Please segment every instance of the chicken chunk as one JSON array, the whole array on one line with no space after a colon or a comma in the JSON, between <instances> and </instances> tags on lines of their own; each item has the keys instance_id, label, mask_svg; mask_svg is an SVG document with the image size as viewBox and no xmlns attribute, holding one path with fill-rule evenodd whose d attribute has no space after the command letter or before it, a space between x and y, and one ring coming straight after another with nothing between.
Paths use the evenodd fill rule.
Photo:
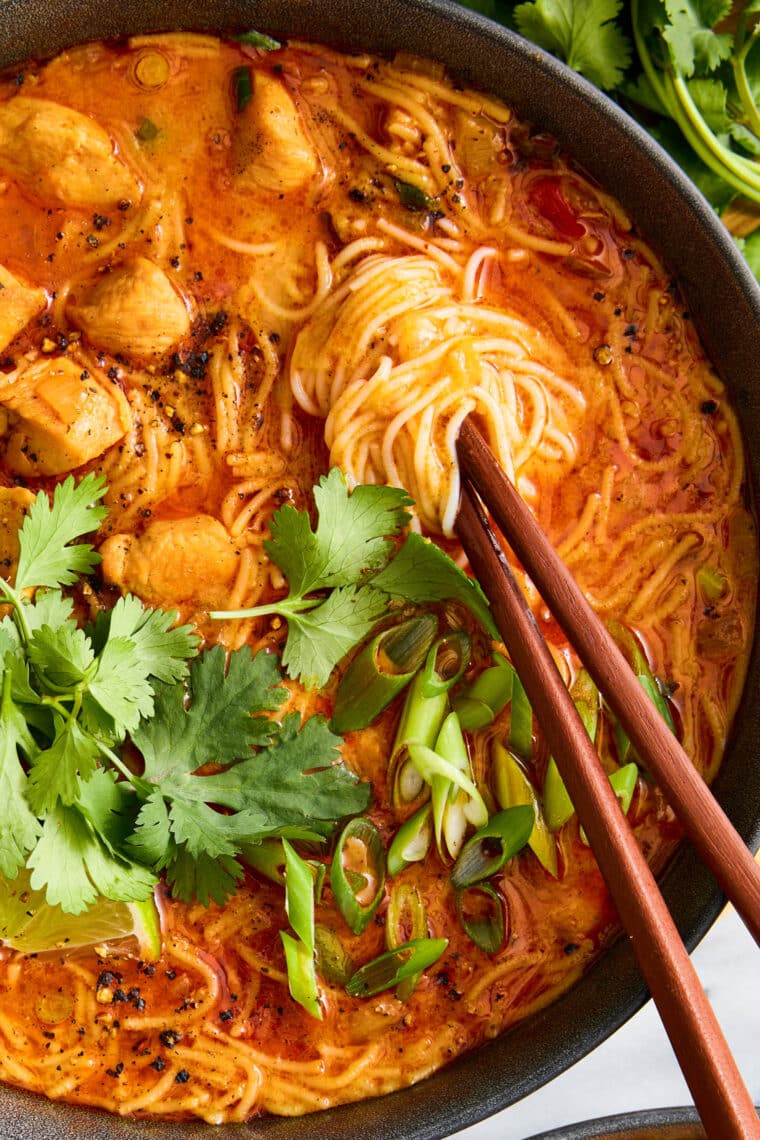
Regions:
<instances>
[{"instance_id":1,"label":"chicken chunk","mask_svg":"<svg viewBox=\"0 0 760 1140\"><path fill-rule=\"evenodd\" d=\"M136 201L140 194L139 185L129 169L115 154L113 142L106 130L87 115L53 101L19 95L0 105L0 170L11 175L36 197L45 202L53 200L75 207L104 208L115 206L122 201Z\"/></svg>"},{"instance_id":2,"label":"chicken chunk","mask_svg":"<svg viewBox=\"0 0 760 1140\"><path fill-rule=\"evenodd\" d=\"M10 580L14 576L19 553L18 533L28 509L35 496L28 490L18 487L0 487L0 576Z\"/></svg>"},{"instance_id":3,"label":"chicken chunk","mask_svg":"<svg viewBox=\"0 0 760 1140\"><path fill-rule=\"evenodd\" d=\"M208 607L223 603L236 574L239 563L237 548L224 526L210 515L198 514L184 518L154 521L141 535L117 534L108 538L101 547L103 577L106 583L134 593L146 602L155 605L191 603Z\"/></svg>"},{"instance_id":4,"label":"chicken chunk","mask_svg":"<svg viewBox=\"0 0 760 1140\"><path fill-rule=\"evenodd\" d=\"M238 133L234 144L235 182L238 189L251 190L262 189L282 193L298 190L315 177L319 168L317 155L304 130L297 108L282 82L264 73L256 73L255 78L254 97L240 117Z\"/></svg>"},{"instance_id":5,"label":"chicken chunk","mask_svg":"<svg viewBox=\"0 0 760 1140\"><path fill-rule=\"evenodd\" d=\"M100 381L72 357L43 358L19 374L12 374L0 388L0 405L6 412L8 427L5 442L5 461L12 472L25 476L60 474L94 459L122 437L132 425L129 407L122 390L104 378Z\"/></svg>"},{"instance_id":6,"label":"chicken chunk","mask_svg":"<svg viewBox=\"0 0 760 1140\"><path fill-rule=\"evenodd\" d=\"M45 290L26 285L5 268L0 265L0 351L4 350L26 326L32 318L44 309L46 305Z\"/></svg>"},{"instance_id":7,"label":"chicken chunk","mask_svg":"<svg viewBox=\"0 0 760 1140\"><path fill-rule=\"evenodd\" d=\"M184 303L161 268L146 258L140 257L103 275L70 302L67 311L70 320L82 330L93 344L110 352L143 357L165 352L190 331L190 316Z\"/></svg>"}]
</instances>

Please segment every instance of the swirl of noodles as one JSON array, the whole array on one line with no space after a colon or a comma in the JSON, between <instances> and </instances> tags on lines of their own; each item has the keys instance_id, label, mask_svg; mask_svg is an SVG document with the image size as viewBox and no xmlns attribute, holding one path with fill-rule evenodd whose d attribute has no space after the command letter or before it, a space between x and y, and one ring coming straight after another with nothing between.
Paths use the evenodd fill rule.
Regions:
<instances>
[{"instance_id":1,"label":"swirl of noodles","mask_svg":"<svg viewBox=\"0 0 760 1140\"><path fill-rule=\"evenodd\" d=\"M340 466L356 483L388 483L408 488L416 502L419 522L426 530L451 535L461 490L455 441L462 420L474 412L505 470L530 498L532 470L551 464L558 478L571 467L578 453L575 433L587 405L583 392L561 375L568 368L561 351L522 319L478 304L458 301L441 265L430 256L373 254L360 261L341 285L319 305L296 338L290 364L290 381L295 398L305 411L324 418L331 463Z\"/></svg>"}]
</instances>

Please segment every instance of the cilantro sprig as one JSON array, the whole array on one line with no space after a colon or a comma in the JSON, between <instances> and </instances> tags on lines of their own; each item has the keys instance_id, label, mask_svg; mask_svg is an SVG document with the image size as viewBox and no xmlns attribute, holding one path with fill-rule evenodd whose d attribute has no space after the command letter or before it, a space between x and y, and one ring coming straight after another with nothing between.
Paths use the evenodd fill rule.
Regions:
<instances>
[{"instance_id":1,"label":"cilantro sprig","mask_svg":"<svg viewBox=\"0 0 760 1140\"><path fill-rule=\"evenodd\" d=\"M339 740L318 716L302 724L298 715L274 719L286 697L276 657L243 649L226 656L220 646L197 657L199 638L190 626L176 626L177 613L150 609L128 594L88 626L77 623L72 599L62 592L94 569L100 559L91 544L76 541L97 528L104 517L104 482L88 474L77 485L71 477L57 487L51 501L44 492L35 497L19 533L19 556L14 583L0 578L0 601L11 609L0 622L0 873L12 881L25 866L34 890L44 890L48 903L76 915L103 897L130 902L148 899L162 870L178 898L224 901L244 872L238 860L242 847L274 835L320 840L340 818L365 809L370 790L339 762ZM335 542L330 564L339 581L345 556ZM382 560L381 547L365 528L371 563Z\"/></svg>"},{"instance_id":2,"label":"cilantro sprig","mask_svg":"<svg viewBox=\"0 0 760 1140\"><path fill-rule=\"evenodd\" d=\"M754 0L733 4L728 0L629 0L536 0L515 4L502 0L461 0L465 3L511 26L533 42L557 56L624 105L665 148L720 214L745 201L760 203L760 42L760 5ZM759 276L756 240L737 241L755 275ZM730 32L723 22L730 13L733 17Z\"/></svg>"},{"instance_id":3,"label":"cilantro sprig","mask_svg":"<svg viewBox=\"0 0 760 1140\"><path fill-rule=\"evenodd\" d=\"M412 532L395 554L394 539L411 518L406 508L413 505L405 491L385 486L359 485L351 492L344 474L335 467L314 487L317 525L313 529L309 513L286 505L274 514L270 528L272 538L265 543L266 551L288 580L288 594L278 601L256 607L209 613L212 619L278 616L287 619L289 629L281 659L290 676L310 687L324 687L336 665L368 635L394 602L421 604L453 599L466 605L493 636L498 636L483 591L441 549Z\"/></svg>"}]
</instances>

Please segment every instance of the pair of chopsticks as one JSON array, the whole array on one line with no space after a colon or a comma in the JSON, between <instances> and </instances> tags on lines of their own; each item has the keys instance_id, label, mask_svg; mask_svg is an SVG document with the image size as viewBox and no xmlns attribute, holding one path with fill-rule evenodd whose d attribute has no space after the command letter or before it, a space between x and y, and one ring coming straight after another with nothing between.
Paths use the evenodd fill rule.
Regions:
<instances>
[{"instance_id":1,"label":"pair of chopsticks","mask_svg":"<svg viewBox=\"0 0 760 1140\"><path fill-rule=\"evenodd\" d=\"M624 658L470 420L462 425L457 446L463 485L456 530L468 559L491 604L494 617L564 781L629 936L639 968L656 1005L708 1135L719 1140L760 1138L760 1120L676 927L524 597L481 505L482 500L667 798L696 849L760 945L760 869L672 733L662 721Z\"/></svg>"}]
</instances>

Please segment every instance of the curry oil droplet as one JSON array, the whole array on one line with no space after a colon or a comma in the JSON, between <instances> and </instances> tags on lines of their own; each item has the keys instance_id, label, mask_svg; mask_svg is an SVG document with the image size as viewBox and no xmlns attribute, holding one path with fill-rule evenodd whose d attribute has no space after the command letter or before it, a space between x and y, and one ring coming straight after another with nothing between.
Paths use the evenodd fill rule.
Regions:
<instances>
[{"instance_id":1,"label":"curry oil droplet","mask_svg":"<svg viewBox=\"0 0 760 1140\"><path fill-rule=\"evenodd\" d=\"M170 69L168 61L162 53L152 50L140 54L135 62L132 73L135 84L145 90L156 91L165 85L170 75Z\"/></svg>"},{"instance_id":2,"label":"curry oil droplet","mask_svg":"<svg viewBox=\"0 0 760 1140\"><path fill-rule=\"evenodd\" d=\"M593 353L594 359L598 365L606 366L613 362L613 354L609 344L601 344L595 348Z\"/></svg>"},{"instance_id":3,"label":"curry oil droplet","mask_svg":"<svg viewBox=\"0 0 760 1140\"><path fill-rule=\"evenodd\" d=\"M55 991L41 996L36 1003L35 1012L38 1020L49 1025L59 1023L71 1017L74 1007L74 997L71 993L63 991Z\"/></svg>"}]
</instances>

